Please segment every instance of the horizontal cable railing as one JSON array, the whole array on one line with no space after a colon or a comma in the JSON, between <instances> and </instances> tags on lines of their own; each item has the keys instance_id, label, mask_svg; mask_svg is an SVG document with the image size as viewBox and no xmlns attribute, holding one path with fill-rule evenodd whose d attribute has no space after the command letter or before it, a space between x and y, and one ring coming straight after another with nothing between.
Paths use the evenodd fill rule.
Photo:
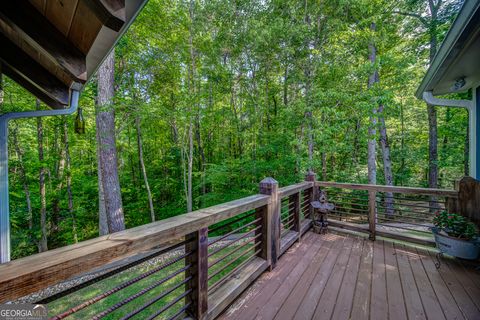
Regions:
<instances>
[{"instance_id":1,"label":"horizontal cable railing","mask_svg":"<svg viewBox=\"0 0 480 320\"><path fill-rule=\"evenodd\" d=\"M49 316L55 319L71 318L84 319L128 319L132 318L151 319L213 318L219 314L253 281L268 268L273 268L281 254L296 241L310 227L310 221L301 214L301 201L311 197L313 183L308 181L282 188L271 177L260 182L260 194L233 201L83 242L20 259L0 266L0 302L19 301L47 304L49 308Z\"/></svg>"},{"instance_id":2,"label":"horizontal cable railing","mask_svg":"<svg viewBox=\"0 0 480 320\"><path fill-rule=\"evenodd\" d=\"M436 212L447 209L447 203L458 197L458 192L454 190L387 186L354 184L329 182L315 182L319 187L327 193L328 201L335 205L329 217L334 225L357 230L370 232L370 236L374 239L376 234L427 244L433 244L433 236L430 229L433 225L433 219Z\"/></svg>"},{"instance_id":3,"label":"horizontal cable railing","mask_svg":"<svg viewBox=\"0 0 480 320\"><path fill-rule=\"evenodd\" d=\"M369 233L372 240L378 235L395 237L410 241L431 242L429 230L435 211L446 209L450 200L458 196L456 191L450 190L317 182L311 172L304 182L280 188L275 180L268 178L260 182L260 194L199 210L146 225L16 260L0 266L0 302L18 301L48 304L50 316L55 319L71 318L116 319L142 318L149 319L215 318L250 284L265 270L274 268L281 255L311 227L314 215L311 202L318 199L319 188L327 192L327 201L335 205L328 217L332 225Z\"/></svg>"}]
</instances>

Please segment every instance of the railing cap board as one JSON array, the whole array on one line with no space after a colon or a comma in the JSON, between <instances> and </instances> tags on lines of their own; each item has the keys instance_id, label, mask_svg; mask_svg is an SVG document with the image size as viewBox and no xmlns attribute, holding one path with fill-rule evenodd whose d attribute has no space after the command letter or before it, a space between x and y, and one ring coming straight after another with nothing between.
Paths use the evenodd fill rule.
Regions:
<instances>
[{"instance_id":1,"label":"railing cap board","mask_svg":"<svg viewBox=\"0 0 480 320\"><path fill-rule=\"evenodd\" d=\"M0 265L0 302L16 299L67 279L96 267L142 250L153 248L200 229L232 217L240 213L266 205L270 202L270 197L266 195L254 195L248 197L214 206L119 232L89 240L76 244L52 250L16 260Z\"/></svg>"},{"instance_id":2,"label":"railing cap board","mask_svg":"<svg viewBox=\"0 0 480 320\"><path fill-rule=\"evenodd\" d=\"M379 185L363 184L343 183L331 182L317 181L315 186L332 187L347 189L364 190L383 192L401 193L412 194L427 195L438 196L442 196L454 198L458 198L458 192L454 190L444 189L423 188L411 187L403 187L393 186Z\"/></svg>"},{"instance_id":3,"label":"railing cap board","mask_svg":"<svg viewBox=\"0 0 480 320\"><path fill-rule=\"evenodd\" d=\"M296 184L280 188L278 191L279 193L279 197L285 197L304 190L309 188L313 186L313 183L309 181L305 181Z\"/></svg>"}]
</instances>

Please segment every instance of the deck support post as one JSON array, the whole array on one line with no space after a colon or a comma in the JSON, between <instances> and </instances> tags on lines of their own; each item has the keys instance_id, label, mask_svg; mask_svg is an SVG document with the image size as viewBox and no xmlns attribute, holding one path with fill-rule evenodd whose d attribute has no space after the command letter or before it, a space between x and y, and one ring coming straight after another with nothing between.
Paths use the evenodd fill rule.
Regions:
<instances>
[{"instance_id":1,"label":"deck support post","mask_svg":"<svg viewBox=\"0 0 480 320\"><path fill-rule=\"evenodd\" d=\"M368 190L369 208L369 239L373 241L375 241L376 233L376 191L372 190Z\"/></svg>"},{"instance_id":2,"label":"deck support post","mask_svg":"<svg viewBox=\"0 0 480 320\"><path fill-rule=\"evenodd\" d=\"M193 277L186 285L186 290L192 289L192 291L186 298L186 304L190 303L187 313L195 319L201 320L206 319L208 310L208 228L203 228L186 236L186 241L185 250L186 254L190 252L192 253L185 258L185 264L190 266L185 273L185 277Z\"/></svg>"},{"instance_id":3,"label":"deck support post","mask_svg":"<svg viewBox=\"0 0 480 320\"><path fill-rule=\"evenodd\" d=\"M270 177L267 177L260 182L259 189L260 194L270 195L270 202L267 206L266 218L264 221L264 227L262 231L266 234L267 252L266 256L270 266L270 271L276 266L280 252L280 209L281 211L280 200L278 194L278 182L274 179Z\"/></svg>"}]
</instances>

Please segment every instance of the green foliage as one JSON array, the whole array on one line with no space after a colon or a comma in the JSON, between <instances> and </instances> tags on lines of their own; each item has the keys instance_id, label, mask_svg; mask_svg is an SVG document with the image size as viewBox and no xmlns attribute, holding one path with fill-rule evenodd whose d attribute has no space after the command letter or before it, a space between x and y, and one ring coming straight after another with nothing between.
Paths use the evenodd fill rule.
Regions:
<instances>
[{"instance_id":1,"label":"green foliage","mask_svg":"<svg viewBox=\"0 0 480 320\"><path fill-rule=\"evenodd\" d=\"M466 240L470 240L476 237L478 233L477 227L474 223L469 221L464 217L458 214L454 213L449 213L445 211L437 212L433 220L434 225L438 228L446 232L450 236Z\"/></svg>"},{"instance_id":2,"label":"green foliage","mask_svg":"<svg viewBox=\"0 0 480 320\"><path fill-rule=\"evenodd\" d=\"M188 155L188 127L192 120L194 137L193 164L193 208L198 209L256 193L259 181L268 176L274 177L283 186L303 180L307 168L313 168L321 180L362 183L367 181L367 147L369 119L374 105L383 104L390 145L395 185L426 186L428 162L428 124L425 104L413 96L428 64L426 29L414 18L392 13L397 10L426 13L427 1L353 0L331 1L193 1L193 20L189 14L190 3L176 0L150 0L116 48L114 109L116 116L116 137L121 190L127 228L150 222L147 194L139 162L135 119L140 119L145 162L157 221L186 212L185 172ZM40 231L38 174L41 166L47 167L47 211L49 249L74 242L74 221L79 242L98 235L98 204L95 111L96 81L91 81L80 96L88 133L77 137L73 131L73 117L67 117L74 213L68 211L65 177L56 178L61 156L62 119L44 118L45 160L40 164L38 157L35 120L16 121L10 126L17 126L22 159L10 148L10 183L13 257L17 258L36 252ZM465 170L465 144L468 116L465 111L438 108L440 187L449 187ZM35 99L9 79L4 79L5 97L0 112L35 109ZM442 37L459 6L448 3L447 10L442 11L438 32ZM29 227L24 182L30 188L33 228ZM374 67L380 72L380 83L367 90L367 80ZM368 58L368 45L372 40L376 43L378 60L373 67ZM313 134L313 158L308 159L308 134ZM383 183L381 152L378 156L378 183ZM27 172L24 179L19 172L23 164ZM369 27L373 21L378 25L374 34ZM312 112L311 120L305 115Z\"/></svg>"}]
</instances>

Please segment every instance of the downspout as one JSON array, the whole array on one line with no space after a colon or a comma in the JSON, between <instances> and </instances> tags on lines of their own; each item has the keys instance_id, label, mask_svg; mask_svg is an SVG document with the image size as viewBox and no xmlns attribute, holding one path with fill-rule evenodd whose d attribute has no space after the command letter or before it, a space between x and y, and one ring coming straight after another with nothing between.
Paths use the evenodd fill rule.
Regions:
<instances>
[{"instance_id":1,"label":"downspout","mask_svg":"<svg viewBox=\"0 0 480 320\"><path fill-rule=\"evenodd\" d=\"M424 91L423 94L423 100L428 104L436 106L454 107L459 108L463 108L467 109L469 117L469 151L470 173L469 171L471 177L478 178L477 175L478 170L477 165L477 145L475 142L477 135L477 109L475 106L475 100L464 100L442 99L434 97L432 91ZM475 97L475 88L473 93Z\"/></svg>"},{"instance_id":2,"label":"downspout","mask_svg":"<svg viewBox=\"0 0 480 320\"><path fill-rule=\"evenodd\" d=\"M0 263L5 263L10 261L10 234L9 211L8 168L8 122L13 119L51 116L64 115L68 115L73 113L78 109L79 91L72 88L70 102L70 107L65 109L45 110L37 111L17 112L7 113L0 116Z\"/></svg>"}]
</instances>

